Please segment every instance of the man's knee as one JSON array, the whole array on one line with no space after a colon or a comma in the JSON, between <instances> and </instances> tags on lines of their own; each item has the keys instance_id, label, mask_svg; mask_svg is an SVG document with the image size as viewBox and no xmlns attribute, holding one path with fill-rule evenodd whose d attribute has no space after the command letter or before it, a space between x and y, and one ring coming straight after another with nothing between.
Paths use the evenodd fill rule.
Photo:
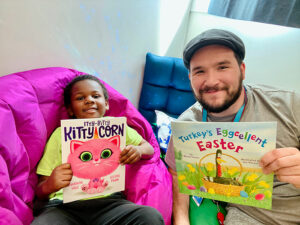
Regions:
<instances>
[{"instance_id":1,"label":"man's knee","mask_svg":"<svg viewBox=\"0 0 300 225\"><path fill-rule=\"evenodd\" d=\"M227 214L224 223L226 225L238 225L242 224L253 225L264 225L260 223L260 222L253 218L248 215L242 211L234 207L227 206L229 207L225 208L227 209Z\"/></svg>"},{"instance_id":2,"label":"man's knee","mask_svg":"<svg viewBox=\"0 0 300 225\"><path fill-rule=\"evenodd\" d=\"M151 207L147 206L141 206L136 212L136 217L140 222L140 224L149 225L147 224L156 225L163 225L164 223L163 217L162 216L159 211Z\"/></svg>"}]
</instances>

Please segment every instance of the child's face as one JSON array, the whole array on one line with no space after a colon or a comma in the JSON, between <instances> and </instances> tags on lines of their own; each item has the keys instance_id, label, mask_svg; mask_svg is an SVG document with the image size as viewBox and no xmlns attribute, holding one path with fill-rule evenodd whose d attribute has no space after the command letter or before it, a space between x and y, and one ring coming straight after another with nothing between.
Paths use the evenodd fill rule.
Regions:
<instances>
[{"instance_id":1,"label":"child's face","mask_svg":"<svg viewBox=\"0 0 300 225\"><path fill-rule=\"evenodd\" d=\"M71 90L71 103L67 110L70 116L74 116L79 119L80 118L98 118L102 117L109 108L108 101L105 99L102 88L97 82L92 80L86 79L75 83Z\"/></svg>"}]
</instances>

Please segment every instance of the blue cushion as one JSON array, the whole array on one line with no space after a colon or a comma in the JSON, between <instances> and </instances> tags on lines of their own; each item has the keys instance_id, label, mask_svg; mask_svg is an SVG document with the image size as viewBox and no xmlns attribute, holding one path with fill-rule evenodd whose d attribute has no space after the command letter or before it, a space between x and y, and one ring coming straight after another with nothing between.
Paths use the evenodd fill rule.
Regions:
<instances>
[{"instance_id":1,"label":"blue cushion","mask_svg":"<svg viewBox=\"0 0 300 225\"><path fill-rule=\"evenodd\" d=\"M156 115L154 111L155 110L146 110L142 108L139 108L139 112L147 119L147 121L153 125L155 122L156 124Z\"/></svg>"},{"instance_id":2,"label":"blue cushion","mask_svg":"<svg viewBox=\"0 0 300 225\"><path fill-rule=\"evenodd\" d=\"M139 104L143 106L142 108L150 110L159 109L163 109L167 105L168 95L168 91L169 91L167 87L156 86L145 83L144 82L140 99L140 103Z\"/></svg>"},{"instance_id":3,"label":"blue cushion","mask_svg":"<svg viewBox=\"0 0 300 225\"><path fill-rule=\"evenodd\" d=\"M162 57L149 53L147 53L146 58L146 62L144 74L144 83L145 83L166 87L168 87L169 83L171 82L173 66L173 60L169 57Z\"/></svg>"},{"instance_id":4,"label":"blue cushion","mask_svg":"<svg viewBox=\"0 0 300 225\"><path fill-rule=\"evenodd\" d=\"M159 56L147 52L146 59L146 63L144 73L144 77L141 94L139 105L139 110L146 119L151 123L155 123L156 117L154 110L160 110L176 118L184 111L195 102L195 100L190 85L188 74L188 70L184 66L182 59L173 57Z\"/></svg>"},{"instance_id":5,"label":"blue cushion","mask_svg":"<svg viewBox=\"0 0 300 225\"><path fill-rule=\"evenodd\" d=\"M176 89L169 89L167 103L164 109L168 114L173 114L178 115L176 118L189 107L196 102L194 96L192 92L178 90Z\"/></svg>"},{"instance_id":6,"label":"blue cushion","mask_svg":"<svg viewBox=\"0 0 300 225\"><path fill-rule=\"evenodd\" d=\"M174 89L182 90L185 91L192 92L190 84L190 81L188 77L188 71L184 65L183 62L183 60L178 58L173 58L174 62L174 69L172 73L172 82L171 82Z\"/></svg>"}]
</instances>

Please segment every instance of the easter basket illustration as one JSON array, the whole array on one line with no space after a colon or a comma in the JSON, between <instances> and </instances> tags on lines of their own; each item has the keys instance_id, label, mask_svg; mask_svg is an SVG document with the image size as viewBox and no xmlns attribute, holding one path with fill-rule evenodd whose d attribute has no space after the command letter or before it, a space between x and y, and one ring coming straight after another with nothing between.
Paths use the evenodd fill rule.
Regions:
<instances>
[{"instance_id":1,"label":"easter basket illustration","mask_svg":"<svg viewBox=\"0 0 300 225\"><path fill-rule=\"evenodd\" d=\"M218 194L226 196L240 196L240 192L243 190L245 186L241 184L240 185L232 184L225 184L213 182L206 179L205 180L206 174L205 175L200 166L203 165L203 159L211 155L216 155L217 157L217 153L210 153L201 158L199 162L199 170L202 174L203 176L202 181L204 186L208 192L211 192L212 190L212 193ZM232 156L227 154L222 154L229 157L233 159L238 163L240 168L240 172L236 180L235 179L235 183L241 183L238 181L241 176L243 169L243 167L239 160ZM231 178L222 178L225 179L233 179ZM217 170L216 173L218 173Z\"/></svg>"}]
</instances>

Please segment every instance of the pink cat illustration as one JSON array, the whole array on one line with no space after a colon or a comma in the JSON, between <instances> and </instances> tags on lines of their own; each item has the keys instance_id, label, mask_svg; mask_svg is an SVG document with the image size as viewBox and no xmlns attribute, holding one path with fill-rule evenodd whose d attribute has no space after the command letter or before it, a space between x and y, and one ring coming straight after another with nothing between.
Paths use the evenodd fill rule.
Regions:
<instances>
[{"instance_id":1,"label":"pink cat illustration","mask_svg":"<svg viewBox=\"0 0 300 225\"><path fill-rule=\"evenodd\" d=\"M104 181L102 177L106 176L116 170L119 165L119 159L121 151L120 148L120 136L117 135L108 139L95 139L89 140L85 142L77 140L71 140L70 145L71 152L68 157L68 163L70 163L74 176L86 179L90 179L89 184L83 184L81 188L83 191L90 194L103 192L108 185L108 181Z\"/></svg>"}]
</instances>

